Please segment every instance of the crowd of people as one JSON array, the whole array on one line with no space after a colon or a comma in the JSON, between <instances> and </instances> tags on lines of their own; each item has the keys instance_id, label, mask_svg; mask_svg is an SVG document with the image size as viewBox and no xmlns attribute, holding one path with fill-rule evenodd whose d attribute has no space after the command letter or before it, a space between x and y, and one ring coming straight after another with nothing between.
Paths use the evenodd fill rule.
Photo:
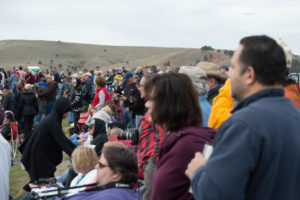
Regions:
<instances>
[{"instance_id":1,"label":"crowd of people","mask_svg":"<svg viewBox=\"0 0 300 200\"><path fill-rule=\"evenodd\" d=\"M162 71L158 66L148 66L131 69L120 68L110 69L105 73L98 68L90 71L86 69L74 74L54 71L32 72L20 67L10 71L0 70L0 85L2 93L0 116L1 126L0 142L1 166L0 175L1 179L0 192L1 199L9 199L8 175L11 163L9 142L15 139L12 135L12 121L18 124L17 133L22 139L19 149L22 154L21 162L31 178L20 191L16 198L22 197L39 185L42 179L47 179L51 184L56 183L70 188L68 194L57 199L142 199L147 200L200 199L300 199L299 157L300 143L299 127L300 117L300 96L297 84L288 78L289 65L286 60L288 51L278 42L267 36L250 36L242 39L231 60L230 66L205 62L201 62L194 66L182 66L176 71ZM56 167L63 161L63 151L71 157L70 167L61 175L55 177ZM68 133L64 133L62 124L64 118L69 124Z\"/></svg>"}]
</instances>

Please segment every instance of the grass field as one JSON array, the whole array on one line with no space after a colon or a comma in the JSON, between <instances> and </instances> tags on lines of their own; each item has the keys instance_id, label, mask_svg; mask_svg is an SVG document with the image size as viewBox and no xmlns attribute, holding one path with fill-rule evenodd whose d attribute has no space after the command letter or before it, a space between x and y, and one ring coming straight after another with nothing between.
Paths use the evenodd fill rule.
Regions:
<instances>
[{"instance_id":1,"label":"grass field","mask_svg":"<svg viewBox=\"0 0 300 200\"><path fill-rule=\"evenodd\" d=\"M101 66L103 70L124 66L127 68L133 68L138 66L153 65L158 65L163 67L165 63L169 62L172 67L184 65L196 65L197 62L206 60L214 62L218 64L229 64L230 56L224 54L224 50L209 50L205 51L198 48L174 48L152 47L139 47L96 45L89 44L69 43L54 41L15 40L7 40L3 41L0 41L0 66L6 69L10 69L14 66L22 65L24 67L31 65L39 65L42 70L55 68L59 71L64 70L79 71L85 68L89 69L93 69L97 66Z\"/></svg>"},{"instance_id":2,"label":"grass field","mask_svg":"<svg viewBox=\"0 0 300 200\"><path fill-rule=\"evenodd\" d=\"M29 176L27 172L22 170L21 168L21 164L19 163L11 168L10 171L10 195L14 198L19 191L29 180ZM63 162L57 167L56 176L61 174L68 168L69 162L69 157L68 155L64 153L63 156ZM69 125L68 124L65 119L64 121L63 119L63 130L65 134L67 134ZM19 160L22 158L18 157L16 158Z\"/></svg>"}]
</instances>

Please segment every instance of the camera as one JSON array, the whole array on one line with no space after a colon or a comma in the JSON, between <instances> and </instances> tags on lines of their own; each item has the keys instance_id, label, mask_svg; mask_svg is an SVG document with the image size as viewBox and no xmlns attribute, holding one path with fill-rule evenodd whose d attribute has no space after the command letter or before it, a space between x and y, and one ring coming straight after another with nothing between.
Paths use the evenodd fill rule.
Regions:
<instances>
[{"instance_id":1,"label":"camera","mask_svg":"<svg viewBox=\"0 0 300 200\"><path fill-rule=\"evenodd\" d=\"M118 134L118 139L121 140L130 140L133 142L130 144L135 145L137 145L139 137L139 134L138 129L134 128L130 128L130 129L125 130L127 131L123 131L119 133Z\"/></svg>"}]
</instances>

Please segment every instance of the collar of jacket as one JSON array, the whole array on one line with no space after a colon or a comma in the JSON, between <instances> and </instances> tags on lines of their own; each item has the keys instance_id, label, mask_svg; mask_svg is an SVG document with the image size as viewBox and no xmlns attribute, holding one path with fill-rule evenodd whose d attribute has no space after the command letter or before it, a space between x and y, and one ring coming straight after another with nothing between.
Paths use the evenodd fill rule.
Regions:
<instances>
[{"instance_id":1,"label":"collar of jacket","mask_svg":"<svg viewBox=\"0 0 300 200\"><path fill-rule=\"evenodd\" d=\"M250 104L260 99L267 97L283 97L284 95L284 90L279 88L273 89L274 88L270 89L266 89L258 92L248 97L239 103L231 112L232 113L236 112L236 111L248 106Z\"/></svg>"},{"instance_id":2,"label":"collar of jacket","mask_svg":"<svg viewBox=\"0 0 300 200\"><path fill-rule=\"evenodd\" d=\"M207 100L208 96L206 95L201 95L203 96L198 96L198 99L202 102L208 101Z\"/></svg>"}]
</instances>

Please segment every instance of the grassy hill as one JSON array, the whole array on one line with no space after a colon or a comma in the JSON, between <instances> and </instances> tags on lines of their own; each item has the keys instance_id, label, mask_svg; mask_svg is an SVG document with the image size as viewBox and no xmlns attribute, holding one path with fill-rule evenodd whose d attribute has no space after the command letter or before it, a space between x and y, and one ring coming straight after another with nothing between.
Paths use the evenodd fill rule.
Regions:
<instances>
[{"instance_id":1,"label":"grassy hill","mask_svg":"<svg viewBox=\"0 0 300 200\"><path fill-rule=\"evenodd\" d=\"M163 67L168 63L173 67L184 65L195 65L197 62L206 60L214 62L218 64L229 64L230 60L230 54L224 54L225 50L204 50L192 48L172 48L150 47L107 46L87 44L69 43L58 41L41 41L19 40L5 40L0 42L0 67L4 67L6 69L10 69L14 66L20 66L37 65L44 69L70 70L77 71L84 68L93 69L97 66L101 66L105 69L124 66L128 68L149 65L159 65Z\"/></svg>"}]
</instances>

